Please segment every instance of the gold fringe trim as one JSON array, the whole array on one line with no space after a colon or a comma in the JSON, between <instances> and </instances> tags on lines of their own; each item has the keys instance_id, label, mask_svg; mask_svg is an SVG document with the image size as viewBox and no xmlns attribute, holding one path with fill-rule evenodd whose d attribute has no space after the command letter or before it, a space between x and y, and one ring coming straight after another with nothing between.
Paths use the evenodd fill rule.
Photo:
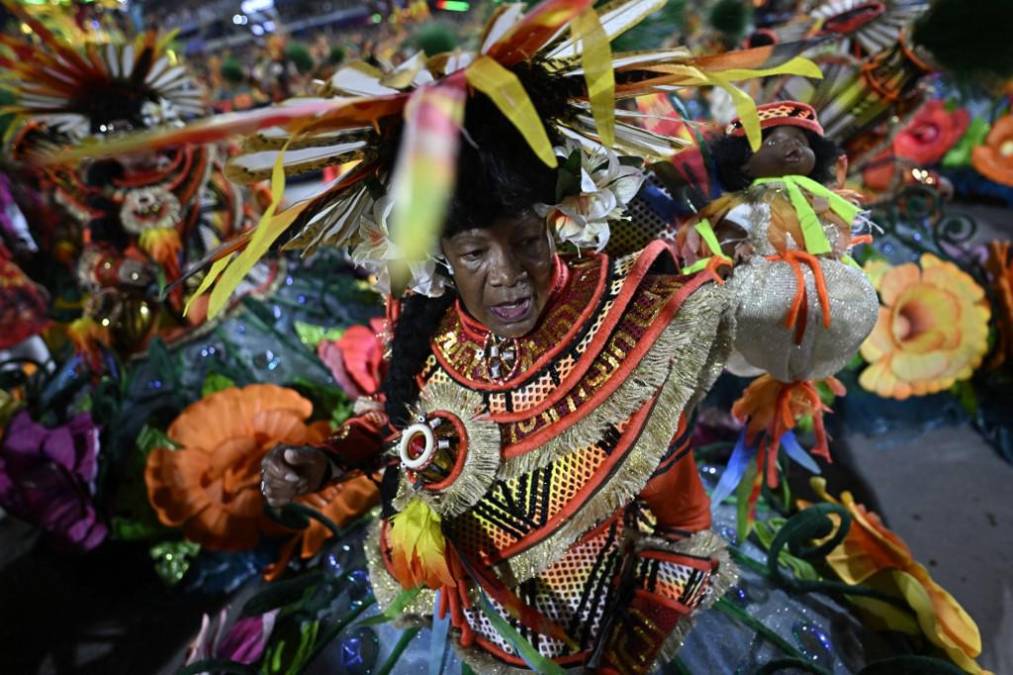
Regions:
<instances>
[{"instance_id":1,"label":"gold fringe trim","mask_svg":"<svg viewBox=\"0 0 1013 675\"><path fill-rule=\"evenodd\" d=\"M533 671L526 668L519 668L507 665L479 647L462 647L457 639L451 641L454 650L460 659L468 665L477 675L530 675ZM583 669L574 672L584 672Z\"/></svg>"},{"instance_id":2,"label":"gold fringe trim","mask_svg":"<svg viewBox=\"0 0 1013 675\"><path fill-rule=\"evenodd\" d=\"M390 575L383 562L380 547L380 530L383 518L378 517L375 521L369 525L364 541L363 546L374 596L381 612L386 610L400 593L404 590L400 583ZM398 622L404 621L406 626L415 625L428 625L427 617L431 617L435 601L435 591L423 588L416 598L405 607Z\"/></svg>"},{"instance_id":3,"label":"gold fringe trim","mask_svg":"<svg viewBox=\"0 0 1013 675\"><path fill-rule=\"evenodd\" d=\"M660 649L652 670L670 662L681 648L693 626L693 618L698 612L708 609L732 587L739 581L739 571L729 557L726 544L714 531L706 530L694 534L690 539L679 542L669 542L653 537L644 540L638 544L638 549L650 548L701 557L709 557L718 561L718 570L710 579L709 592L698 607L694 608L690 615L681 621L669 635Z\"/></svg>"},{"instance_id":4,"label":"gold fringe trim","mask_svg":"<svg viewBox=\"0 0 1013 675\"><path fill-rule=\"evenodd\" d=\"M665 332L674 334L675 347L667 359L651 359L652 367L662 369L664 376L659 395L637 441L604 487L588 499L584 507L544 540L496 566L496 571L504 582L511 587L530 579L556 562L579 537L629 502L644 488L670 444L678 426L681 413L713 374L710 364L715 364L722 359L726 340L720 339L727 314L725 301L727 297L721 287L715 287L713 292L703 294L695 303L684 305L683 321L675 321ZM624 405L621 390L609 400L609 407ZM675 368L670 367L673 359L677 364Z\"/></svg>"},{"instance_id":5,"label":"gold fringe trim","mask_svg":"<svg viewBox=\"0 0 1013 675\"><path fill-rule=\"evenodd\" d=\"M448 517L459 515L477 503L485 496L495 479L500 465L501 446L499 426L483 414L483 401L481 395L453 384L431 382L423 389L415 413L424 417L436 411L447 411L456 415L465 428L467 435L467 454L461 473L446 489L435 491L424 488L416 490L408 488L400 491L394 501L394 507L401 511L412 497L419 497L441 516Z\"/></svg>"},{"instance_id":6,"label":"gold fringe trim","mask_svg":"<svg viewBox=\"0 0 1013 675\"><path fill-rule=\"evenodd\" d=\"M723 286L713 284L699 289L686 299L673 321L658 338L654 346L643 358L624 383L603 403L581 420L535 450L505 462L498 475L501 480L509 480L546 466L561 457L584 448L600 440L606 429L627 419L643 406L665 381L675 360L675 368L696 374L705 363L719 362L723 368L723 359L720 355L706 360L698 358L698 352L710 346L717 332L713 324L725 314L730 301L728 290Z\"/></svg>"}]
</instances>

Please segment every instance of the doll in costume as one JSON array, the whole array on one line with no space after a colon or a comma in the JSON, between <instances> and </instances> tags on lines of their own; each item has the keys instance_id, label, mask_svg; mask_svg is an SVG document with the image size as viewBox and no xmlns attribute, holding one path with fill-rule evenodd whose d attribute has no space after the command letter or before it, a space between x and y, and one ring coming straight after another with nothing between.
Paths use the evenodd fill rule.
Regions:
<instances>
[{"instance_id":1,"label":"doll in costume","mask_svg":"<svg viewBox=\"0 0 1013 675\"><path fill-rule=\"evenodd\" d=\"M796 458L801 451L791 432L799 416L813 415L817 440L813 453L829 461L830 457L822 421L823 407L814 382L823 381L838 395L844 390L832 376L845 365L874 326L878 306L875 290L847 253L853 245L871 240L865 232L871 225L851 191L829 189L841 160L836 145L825 137L812 107L795 101L780 101L757 106L763 140L759 151L750 150L741 120L734 120L712 147L718 178L728 192L709 204L679 229L676 244L685 265L684 271L728 275L726 282L735 298L733 312L739 325L727 367L738 375L759 375L732 412L749 421L742 450L760 451L759 461L769 485L777 485L775 456L782 443ZM722 499L735 484L731 475L716 495Z\"/></svg>"}]
</instances>

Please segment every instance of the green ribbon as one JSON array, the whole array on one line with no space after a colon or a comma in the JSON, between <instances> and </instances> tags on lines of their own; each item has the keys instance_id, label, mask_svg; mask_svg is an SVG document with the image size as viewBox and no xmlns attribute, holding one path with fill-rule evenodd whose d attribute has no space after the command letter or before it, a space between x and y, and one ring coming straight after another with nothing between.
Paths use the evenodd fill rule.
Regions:
<instances>
[{"instance_id":1,"label":"green ribbon","mask_svg":"<svg viewBox=\"0 0 1013 675\"><path fill-rule=\"evenodd\" d=\"M693 264L682 268L682 274L687 275L694 274L705 268L714 256L727 259L722 250L709 220L705 218L696 224L694 228L701 237L713 255L700 259Z\"/></svg>"},{"instance_id":2,"label":"green ribbon","mask_svg":"<svg viewBox=\"0 0 1013 675\"><path fill-rule=\"evenodd\" d=\"M802 190L827 201L830 209L847 223L851 224L862 210L819 182L805 176L785 176L776 178L759 178L754 181L753 185L783 185L799 220L804 240L805 250L814 255L827 254L831 252L831 247L818 217Z\"/></svg>"},{"instance_id":3,"label":"green ribbon","mask_svg":"<svg viewBox=\"0 0 1013 675\"><path fill-rule=\"evenodd\" d=\"M492 605L483 591L479 590L479 603L481 609L493 626L514 648L517 653L533 671L549 675L565 675L564 670L554 662L544 656L507 621Z\"/></svg>"}]
</instances>

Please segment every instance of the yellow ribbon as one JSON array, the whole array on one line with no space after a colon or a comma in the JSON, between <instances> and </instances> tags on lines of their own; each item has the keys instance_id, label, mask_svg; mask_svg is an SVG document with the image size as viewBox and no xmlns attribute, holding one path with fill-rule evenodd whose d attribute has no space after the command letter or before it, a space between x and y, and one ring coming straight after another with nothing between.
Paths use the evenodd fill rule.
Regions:
<instances>
[{"instance_id":1,"label":"yellow ribbon","mask_svg":"<svg viewBox=\"0 0 1013 675\"><path fill-rule=\"evenodd\" d=\"M593 7L589 8L577 16L571 24L571 30L575 38L579 38L582 44L581 61L588 90L592 113L602 145L610 148L614 145L615 135L615 79L612 64L612 55L609 39Z\"/></svg>"},{"instance_id":2,"label":"yellow ribbon","mask_svg":"<svg viewBox=\"0 0 1013 675\"><path fill-rule=\"evenodd\" d=\"M671 83L686 86L712 85L720 88L730 95L750 146L754 152L761 146L762 134L755 103L751 97L732 83L735 81L781 75L796 75L813 78L822 78L822 74L815 63L805 57L795 57L775 67L754 69L736 68L709 72L695 66L674 64L660 64L649 66L647 70L684 76L680 79L672 78Z\"/></svg>"},{"instance_id":3,"label":"yellow ribbon","mask_svg":"<svg viewBox=\"0 0 1013 675\"><path fill-rule=\"evenodd\" d=\"M184 316L188 315L193 302L207 291L229 263L233 260L236 254L232 253L214 262L209 270L204 277L196 290L187 301L184 308Z\"/></svg>"},{"instance_id":4,"label":"yellow ribbon","mask_svg":"<svg viewBox=\"0 0 1013 675\"><path fill-rule=\"evenodd\" d=\"M550 168L556 168L558 164L553 148L542 123L527 93L516 76L489 56L481 56L465 70L469 84L489 97L503 114L511 121L528 143L537 156Z\"/></svg>"},{"instance_id":5,"label":"yellow ribbon","mask_svg":"<svg viewBox=\"0 0 1013 675\"><path fill-rule=\"evenodd\" d=\"M275 212L283 199L286 181L284 169L284 155L289 146L299 135L300 130L296 130L278 153L273 166L271 182L271 202L260 219L246 248L237 254L224 259L231 261L226 268L220 268L217 275L221 278L211 291L208 308L208 318L213 318L225 308L229 298L244 278L277 239L294 220L299 212L296 208L276 216Z\"/></svg>"}]
</instances>

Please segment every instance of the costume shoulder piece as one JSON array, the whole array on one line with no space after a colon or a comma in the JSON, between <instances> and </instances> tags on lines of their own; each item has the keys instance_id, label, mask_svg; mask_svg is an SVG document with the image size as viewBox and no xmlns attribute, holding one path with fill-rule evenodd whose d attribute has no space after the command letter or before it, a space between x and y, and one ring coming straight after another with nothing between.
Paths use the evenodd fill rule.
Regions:
<instances>
[{"instance_id":1,"label":"costume shoulder piece","mask_svg":"<svg viewBox=\"0 0 1013 675\"><path fill-rule=\"evenodd\" d=\"M423 469L407 471L395 506L400 509L419 497L444 516L447 534L479 564L496 566L503 579L525 580L551 564L578 538L637 495L667 453L684 409L716 376L727 349L726 290L699 275L689 278L651 274L652 265L670 250L660 241L638 254L616 259L596 255L573 263L538 329L526 338L500 345L454 308L449 311L433 341L434 354L425 375L417 418L432 427L456 458L441 471L432 464Z\"/></svg>"}]
</instances>

